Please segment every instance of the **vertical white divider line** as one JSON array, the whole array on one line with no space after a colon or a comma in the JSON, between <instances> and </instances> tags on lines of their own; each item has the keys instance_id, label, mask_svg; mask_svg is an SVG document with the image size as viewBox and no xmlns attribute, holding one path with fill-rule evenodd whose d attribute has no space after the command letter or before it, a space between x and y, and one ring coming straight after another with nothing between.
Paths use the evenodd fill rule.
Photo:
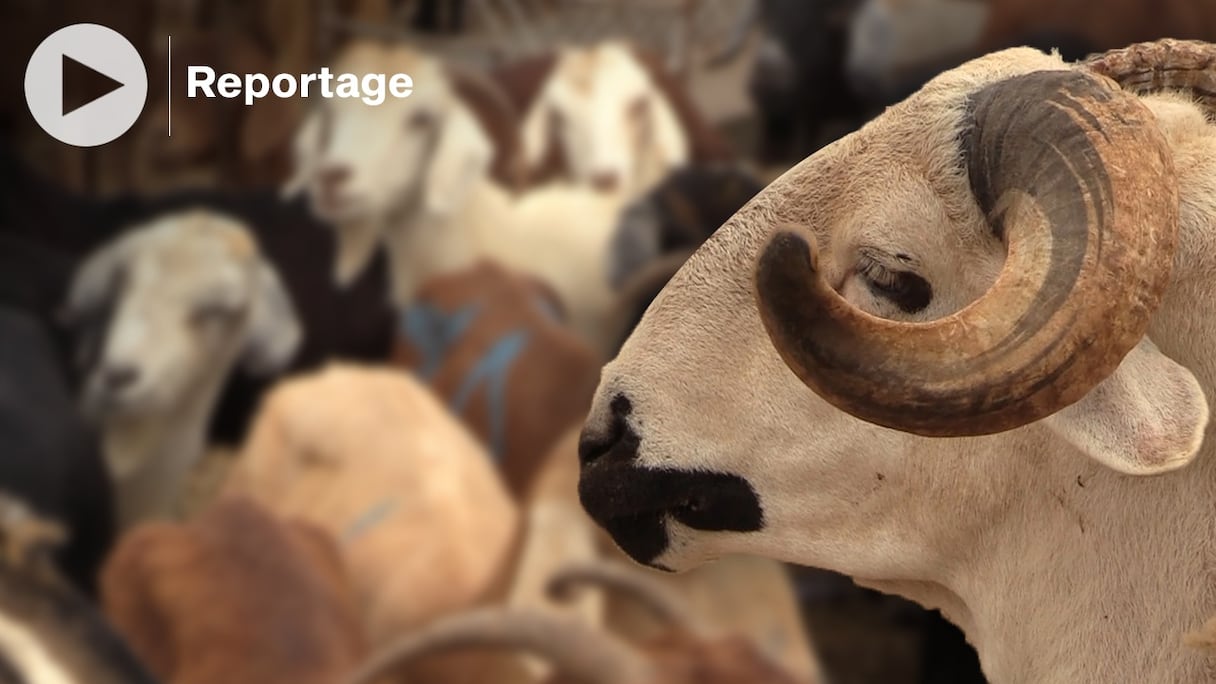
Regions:
<instances>
[{"instance_id":1,"label":"vertical white divider line","mask_svg":"<svg viewBox=\"0 0 1216 684\"><path fill-rule=\"evenodd\" d=\"M168 137L171 137L172 124L172 50L171 35L168 35L168 48L167 52L168 66L168 85L167 100L168 104L167 123L167 127Z\"/></svg>"}]
</instances>

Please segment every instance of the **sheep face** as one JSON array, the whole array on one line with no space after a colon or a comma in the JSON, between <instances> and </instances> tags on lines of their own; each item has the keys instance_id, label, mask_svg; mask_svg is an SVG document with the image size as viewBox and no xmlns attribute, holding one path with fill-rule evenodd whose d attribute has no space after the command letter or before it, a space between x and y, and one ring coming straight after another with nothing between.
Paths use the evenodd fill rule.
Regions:
<instances>
[{"instance_id":1,"label":"sheep face","mask_svg":"<svg viewBox=\"0 0 1216 684\"><path fill-rule=\"evenodd\" d=\"M1123 341L1132 350L1081 386L1058 380L1052 390L1084 396L1076 403L1006 433L961 420L952 431L900 423L897 414L966 413L967 404L905 406L886 417L864 412L868 401L879 402L903 380L890 364L906 350L931 346L921 337L905 348L898 342L938 321L967 320L1005 284L1027 278L1026 292L1042 292L1055 239L1013 243L1006 254L1002 233L1021 230L1022 209L987 220L999 193L986 185L1005 168L977 172L984 134L983 94L1011 85L1083 77L1038 51L1019 49L993 54L940 76L904 103L800 164L750 202L707 241L657 297L616 359L606 366L582 437L580 496L586 509L633 559L677 571L727 553L753 553L871 578L932 578L986 522L1001 517L1032 468L1042 468L1047 454L1072 468L1085 468L1081 454L1127 474L1169 471L1191 460L1199 446L1208 411L1194 376L1143 339L1143 326ZM799 352L840 331L815 328L782 339L783 319L771 302L783 298L794 309L812 297L788 279L788 292L775 293L767 266L774 255L805 254L810 243L818 245L815 267L834 303L878 328L897 330L882 351L860 362L847 357L868 338L841 336L842 346L826 353L848 369L847 377L881 368L875 384L848 401L831 392ZM1106 135L1144 136L1143 149L1162 141L1135 98L1119 94L1140 125L1102 123ZM1137 200L1116 165L1110 162L1096 174L1112 184L1117 211L1133 214ZM792 224L807 227L802 245L774 251L773 235ZM993 319L1035 312L1036 301L983 309ZM1151 275L1163 289L1169 259L1131 269ZM930 352L957 361L962 332ZM1111 312L1092 324L1107 337L1119 328ZM1170 197L1163 201L1147 215L1168 223ZM1087 119L1085 114L1061 114L1062 128ZM1069 138L1089 155L1091 136ZM1137 166L1162 168L1152 151ZM1095 81L1099 100L1110 97L1107 83ZM947 440L922 435L971 435ZM829 318L826 308L810 321Z\"/></svg>"},{"instance_id":2,"label":"sheep face","mask_svg":"<svg viewBox=\"0 0 1216 684\"><path fill-rule=\"evenodd\" d=\"M146 227L134 230L92 256L77 273L68 304L68 315L79 327L81 360L88 366L83 398L87 411L99 417L169 415L197 396L197 387L218 384L238 357L253 371L270 372L289 361L301 337L291 304L273 269L260 258L258 248L244 227L228 219L199 210L164 217Z\"/></svg>"},{"instance_id":3,"label":"sheep face","mask_svg":"<svg viewBox=\"0 0 1216 684\"><path fill-rule=\"evenodd\" d=\"M346 284L361 272L387 232L390 216L403 214L442 218L459 208L474 184L486 177L494 153L493 144L473 113L460 100L440 64L404 48L360 43L349 48L339 60L334 73L407 73L418 86L408 98L389 98L375 106L354 98L326 100L310 114L297 135L294 178L288 185L288 192L307 190L317 216L334 223L339 233L338 281Z\"/></svg>"},{"instance_id":4,"label":"sheep face","mask_svg":"<svg viewBox=\"0 0 1216 684\"><path fill-rule=\"evenodd\" d=\"M987 4L965 0L865 0L851 21L846 68L853 86L860 94L880 100L897 88L903 72L936 62L966 50L977 43L988 13Z\"/></svg>"},{"instance_id":5,"label":"sheep face","mask_svg":"<svg viewBox=\"0 0 1216 684\"><path fill-rule=\"evenodd\" d=\"M606 43L590 48L572 48L562 52L547 83L525 116L523 127L524 155L529 165L535 167L551 153L551 145L560 150L574 181L604 190L622 190L631 194L643 192L673 169L687 163L690 156L689 143L671 106L636 55L625 44Z\"/></svg>"}]
</instances>

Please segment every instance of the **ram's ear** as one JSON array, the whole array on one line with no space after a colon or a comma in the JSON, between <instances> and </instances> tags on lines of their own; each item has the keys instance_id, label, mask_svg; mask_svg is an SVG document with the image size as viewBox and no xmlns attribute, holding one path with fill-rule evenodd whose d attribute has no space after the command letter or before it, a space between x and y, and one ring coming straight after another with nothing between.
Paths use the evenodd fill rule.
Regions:
<instances>
[{"instance_id":1,"label":"ram's ear","mask_svg":"<svg viewBox=\"0 0 1216 684\"><path fill-rule=\"evenodd\" d=\"M1202 443L1209 415L1208 404L1198 382L1191 372L1162 353L1146 338L1124 358L1116 371L1078 402L1045 419L1044 423L1060 436L1095 460L1117 471L1132 475L1153 475L1181 468L1195 457Z\"/></svg>"}]
</instances>

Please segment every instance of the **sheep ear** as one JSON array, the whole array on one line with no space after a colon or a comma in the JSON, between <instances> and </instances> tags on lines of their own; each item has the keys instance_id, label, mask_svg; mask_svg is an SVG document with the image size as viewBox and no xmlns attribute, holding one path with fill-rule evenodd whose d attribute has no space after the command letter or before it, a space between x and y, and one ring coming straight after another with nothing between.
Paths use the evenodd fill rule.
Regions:
<instances>
[{"instance_id":1,"label":"sheep ear","mask_svg":"<svg viewBox=\"0 0 1216 684\"><path fill-rule=\"evenodd\" d=\"M114 295L123 270L134 253L130 234L113 242L91 255L75 273L67 299L63 307L62 315L69 321L74 320L84 313L98 310L106 304Z\"/></svg>"},{"instance_id":2,"label":"sheep ear","mask_svg":"<svg viewBox=\"0 0 1216 684\"><path fill-rule=\"evenodd\" d=\"M291 300L275 270L269 264L263 263L258 266L257 278L258 290L253 305L242 362L247 370L256 375L270 375L283 369L293 358L300 345L302 337L301 327Z\"/></svg>"},{"instance_id":3,"label":"sheep ear","mask_svg":"<svg viewBox=\"0 0 1216 684\"><path fill-rule=\"evenodd\" d=\"M554 106L543 88L529 108L521 123L520 141L523 160L529 172L538 172L543 173L551 166L556 166L555 159L561 159L562 149L554 121L557 115Z\"/></svg>"},{"instance_id":4,"label":"sheep ear","mask_svg":"<svg viewBox=\"0 0 1216 684\"><path fill-rule=\"evenodd\" d=\"M282 199L292 199L304 191L315 172L321 156L322 128L323 130L322 113L315 109L306 116L297 133L293 145L293 171L291 177L284 185L281 191Z\"/></svg>"},{"instance_id":5,"label":"sheep ear","mask_svg":"<svg viewBox=\"0 0 1216 684\"><path fill-rule=\"evenodd\" d=\"M1198 382L1191 372L1159 351L1151 341L1146 338L1124 358L1114 374L1099 384L1080 401L1043 420L1050 429L1095 460L1117 471L1131 475L1149 475L1167 472L1185 466L1195 457L1202 443L1209 414L1208 404Z\"/></svg>"},{"instance_id":6,"label":"sheep ear","mask_svg":"<svg viewBox=\"0 0 1216 684\"><path fill-rule=\"evenodd\" d=\"M443 124L431 163L424 194L424 205L430 215L444 217L462 205L470 191L478 180L486 178L494 155L493 143L477 122L474 116L462 107L454 107Z\"/></svg>"}]
</instances>

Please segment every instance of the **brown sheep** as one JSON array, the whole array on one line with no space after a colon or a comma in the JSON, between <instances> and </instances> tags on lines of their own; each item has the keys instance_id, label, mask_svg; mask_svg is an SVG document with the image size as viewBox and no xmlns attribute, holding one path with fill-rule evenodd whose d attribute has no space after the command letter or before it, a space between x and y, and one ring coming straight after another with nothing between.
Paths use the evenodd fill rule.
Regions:
<instances>
[{"instance_id":1,"label":"brown sheep","mask_svg":"<svg viewBox=\"0 0 1216 684\"><path fill-rule=\"evenodd\" d=\"M282 383L266 400L251 435L224 489L250 495L281 515L309 520L338 539L350 570L360 616L374 645L442 615L474 604L495 591L514 551L520 514L482 448L427 388L401 372L338 365Z\"/></svg>"},{"instance_id":2,"label":"brown sheep","mask_svg":"<svg viewBox=\"0 0 1216 684\"><path fill-rule=\"evenodd\" d=\"M357 666L364 652L363 640L337 551L328 535L309 524L282 522L250 500L229 499L218 502L196 520L187 524L153 523L136 528L121 541L102 574L102 594L107 613L151 671L170 684L331 684Z\"/></svg>"},{"instance_id":3,"label":"brown sheep","mask_svg":"<svg viewBox=\"0 0 1216 684\"><path fill-rule=\"evenodd\" d=\"M570 584L591 582L632 595L667 623L668 632L636 647L608 633L601 632L580 621L539 612L488 609L441 620L389 647L371 660L348 684L365 684L394 671L412 659L425 654L471 647L502 647L524 649L552 660L556 671L545 684L795 684L799 681L758 651L749 640L733 636L707 637L686 622L686 612L680 602L631 567L601 566L564 569L555 576L551 588L555 593L565 593Z\"/></svg>"},{"instance_id":4,"label":"brown sheep","mask_svg":"<svg viewBox=\"0 0 1216 684\"><path fill-rule=\"evenodd\" d=\"M492 262L482 262L469 269L431 279L423 287L415 305L405 312L395 358L429 384L490 450L498 462L511 491L520 496L530 484L544 456L564 430L584 417L599 376L599 358L577 335L562 324L560 304L552 290L533 278L512 272Z\"/></svg>"},{"instance_id":5,"label":"brown sheep","mask_svg":"<svg viewBox=\"0 0 1216 684\"><path fill-rule=\"evenodd\" d=\"M989 16L979 41L980 54L1017 44L1029 36L1045 34L1074 36L1082 40L1094 51L1117 48L1141 41L1154 40L1165 37L1181 39L1216 40L1216 4L1206 0L1047 0L1036 2L1021 0L989 0Z\"/></svg>"}]
</instances>

